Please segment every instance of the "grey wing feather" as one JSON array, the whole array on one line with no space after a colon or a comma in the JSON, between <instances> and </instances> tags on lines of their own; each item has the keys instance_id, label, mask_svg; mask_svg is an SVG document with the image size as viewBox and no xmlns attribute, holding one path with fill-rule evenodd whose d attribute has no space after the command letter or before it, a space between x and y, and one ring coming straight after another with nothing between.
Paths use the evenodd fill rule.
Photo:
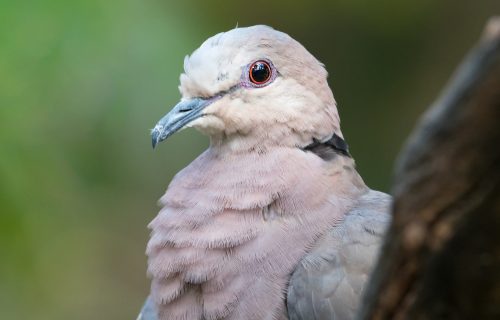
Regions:
<instances>
[{"instance_id":1,"label":"grey wing feather","mask_svg":"<svg viewBox=\"0 0 500 320\"><path fill-rule=\"evenodd\" d=\"M389 208L392 199L389 195L371 190L362 196L356 206L346 215L344 221L329 232L319 240L315 246L301 261L292 275L289 285L287 297L287 307L290 320L309 319L321 320L325 319L346 320L354 318L364 289L373 266L376 260L383 236L390 221Z\"/></svg>"},{"instance_id":2,"label":"grey wing feather","mask_svg":"<svg viewBox=\"0 0 500 320\"><path fill-rule=\"evenodd\" d=\"M140 313L137 318L137 320L158 320L158 318L155 306L151 298L152 297L148 297L145 302L142 308Z\"/></svg>"}]
</instances>

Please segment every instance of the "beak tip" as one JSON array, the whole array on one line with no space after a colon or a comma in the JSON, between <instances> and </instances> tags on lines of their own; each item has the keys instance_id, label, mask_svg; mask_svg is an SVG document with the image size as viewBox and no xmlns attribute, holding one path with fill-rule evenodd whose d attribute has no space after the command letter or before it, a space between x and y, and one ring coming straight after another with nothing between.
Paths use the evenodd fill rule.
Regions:
<instances>
[{"instance_id":1,"label":"beak tip","mask_svg":"<svg viewBox=\"0 0 500 320\"><path fill-rule=\"evenodd\" d=\"M157 145L161 140L161 132L155 128L152 132L151 134L152 142L152 148L155 149Z\"/></svg>"},{"instance_id":2,"label":"beak tip","mask_svg":"<svg viewBox=\"0 0 500 320\"><path fill-rule=\"evenodd\" d=\"M154 150L158 144L176 132L180 130L190 122L202 116L202 109L215 100L211 99L207 99L196 98L179 102L170 112L161 119L151 131L152 145Z\"/></svg>"}]
</instances>

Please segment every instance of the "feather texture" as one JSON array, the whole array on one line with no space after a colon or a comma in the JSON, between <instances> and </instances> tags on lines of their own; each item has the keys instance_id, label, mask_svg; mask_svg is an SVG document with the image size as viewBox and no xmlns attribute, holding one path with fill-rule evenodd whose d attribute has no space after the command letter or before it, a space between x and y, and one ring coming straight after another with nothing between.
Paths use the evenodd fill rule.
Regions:
<instances>
[{"instance_id":1,"label":"feather texture","mask_svg":"<svg viewBox=\"0 0 500 320\"><path fill-rule=\"evenodd\" d=\"M150 225L153 232L147 251L149 258L149 273L152 277L152 298L160 311L160 319L282 319L286 318L285 295L289 276L299 261L321 235L342 221L344 213L350 210L354 204L352 200L367 190L355 171L346 169L353 165L351 158L339 157L333 162L326 162L314 154L297 149L275 148L272 152L261 154L252 153L220 156L222 152L211 148L175 177L162 201L164 208ZM330 192L334 187L337 193Z\"/></svg>"},{"instance_id":2,"label":"feather texture","mask_svg":"<svg viewBox=\"0 0 500 320\"><path fill-rule=\"evenodd\" d=\"M329 231L316 243L314 248L301 260L290 280L287 305L290 320L308 319L315 320L325 319L346 320L354 318L359 306L359 302L368 278L378 254L380 244L389 222L388 208L392 199L386 194L372 190L360 197L354 208L346 214L343 221Z\"/></svg>"}]
</instances>

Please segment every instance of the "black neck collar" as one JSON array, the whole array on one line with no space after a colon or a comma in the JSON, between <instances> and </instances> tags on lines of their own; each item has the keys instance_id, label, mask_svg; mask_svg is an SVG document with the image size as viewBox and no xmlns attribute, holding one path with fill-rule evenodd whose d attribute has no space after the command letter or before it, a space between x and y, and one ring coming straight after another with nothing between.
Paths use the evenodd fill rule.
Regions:
<instances>
[{"instance_id":1,"label":"black neck collar","mask_svg":"<svg viewBox=\"0 0 500 320\"><path fill-rule=\"evenodd\" d=\"M321 141L317 139L313 138L313 142L302 149L305 151L309 151L316 154L325 160L329 160L333 158L335 154L339 154L344 156L351 157L349 151L348 144L341 137L334 133L331 138L325 141Z\"/></svg>"}]
</instances>

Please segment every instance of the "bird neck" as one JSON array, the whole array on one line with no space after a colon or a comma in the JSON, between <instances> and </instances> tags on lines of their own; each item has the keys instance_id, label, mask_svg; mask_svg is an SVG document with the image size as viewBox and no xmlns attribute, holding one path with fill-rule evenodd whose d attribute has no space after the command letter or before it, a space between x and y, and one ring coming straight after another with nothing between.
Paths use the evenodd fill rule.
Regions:
<instances>
[{"instance_id":1,"label":"bird neck","mask_svg":"<svg viewBox=\"0 0 500 320\"><path fill-rule=\"evenodd\" d=\"M257 134L248 134L236 133L229 135L221 133L210 135L210 148L221 155L234 153L238 154L251 153L266 154L277 148L283 148L300 149L314 152L318 151L318 155L323 158L321 154L324 151L330 151L350 157L348 145L343 138L339 129L338 132L323 133L316 135L312 133L301 134L292 130L289 132L284 130L280 131L275 130L272 132L268 132Z\"/></svg>"}]
</instances>

